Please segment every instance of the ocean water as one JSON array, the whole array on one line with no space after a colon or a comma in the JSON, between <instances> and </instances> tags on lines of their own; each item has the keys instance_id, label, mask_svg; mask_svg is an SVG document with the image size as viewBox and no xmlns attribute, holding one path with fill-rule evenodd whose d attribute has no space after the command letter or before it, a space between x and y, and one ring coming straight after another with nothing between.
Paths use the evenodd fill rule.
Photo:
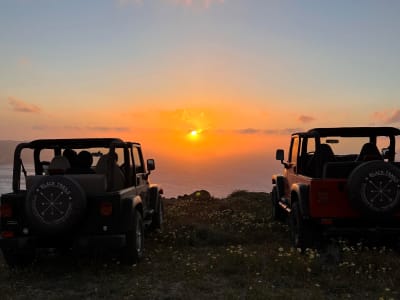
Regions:
<instances>
[{"instance_id":1,"label":"ocean water","mask_svg":"<svg viewBox=\"0 0 400 300\"><path fill-rule=\"evenodd\" d=\"M180 195L189 194L202 189L209 191L213 197L224 198L235 190L246 190L256 192L268 192L271 190L270 185L270 175L264 171L258 174L249 171L245 172L225 172L212 171L208 170L196 171L180 170L176 169L172 172L168 171L171 168L161 168L150 175L150 182L159 184L164 189L164 196L169 197L176 197ZM11 165L0 165L0 194L7 193L12 191L12 178L13 166ZM28 175L33 173L33 165L25 165ZM24 177L22 174L21 179L21 187L25 187Z\"/></svg>"},{"instance_id":2,"label":"ocean water","mask_svg":"<svg viewBox=\"0 0 400 300\"><path fill-rule=\"evenodd\" d=\"M0 192L1 194L11 192L12 190L12 178L13 166L11 165L0 165Z\"/></svg>"}]
</instances>

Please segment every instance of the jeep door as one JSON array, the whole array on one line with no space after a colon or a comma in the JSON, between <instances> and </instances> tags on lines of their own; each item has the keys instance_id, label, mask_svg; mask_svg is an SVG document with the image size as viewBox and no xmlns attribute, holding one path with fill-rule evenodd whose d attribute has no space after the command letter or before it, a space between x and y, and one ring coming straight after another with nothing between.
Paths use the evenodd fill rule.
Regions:
<instances>
[{"instance_id":1,"label":"jeep door","mask_svg":"<svg viewBox=\"0 0 400 300\"><path fill-rule=\"evenodd\" d=\"M301 183L305 183L310 181L309 177L305 175L306 167L310 158L307 150L307 146L311 151L314 146L314 139L306 137L299 135L292 136L289 152L287 165L285 169L285 176L287 179L285 190L285 197L290 200L290 194L291 188L293 184ZM309 144L312 141L313 146L311 148Z\"/></svg>"},{"instance_id":2,"label":"jeep door","mask_svg":"<svg viewBox=\"0 0 400 300\"><path fill-rule=\"evenodd\" d=\"M143 202L144 211L145 213L150 209L149 202L148 188L149 189L148 175L145 168L142 152L140 146L132 145L132 153L134 172L134 177L137 194L139 194Z\"/></svg>"},{"instance_id":3,"label":"jeep door","mask_svg":"<svg viewBox=\"0 0 400 300\"><path fill-rule=\"evenodd\" d=\"M285 197L290 200L290 189L292 185L292 184L296 182L297 174L297 165L298 155L300 144L300 137L297 135L293 136L292 136L289 150L288 159L288 163L285 168L284 173L285 171L285 177L287 180L285 190Z\"/></svg>"}]
</instances>

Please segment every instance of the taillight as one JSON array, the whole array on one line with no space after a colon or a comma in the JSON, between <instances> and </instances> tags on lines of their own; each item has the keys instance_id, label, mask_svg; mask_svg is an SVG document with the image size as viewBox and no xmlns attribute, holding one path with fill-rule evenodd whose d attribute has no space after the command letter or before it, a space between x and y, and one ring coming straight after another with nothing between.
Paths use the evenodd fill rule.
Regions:
<instances>
[{"instance_id":1,"label":"taillight","mask_svg":"<svg viewBox=\"0 0 400 300\"><path fill-rule=\"evenodd\" d=\"M8 218L12 217L13 212L11 204L5 203L0 206L0 217L4 218Z\"/></svg>"},{"instance_id":2,"label":"taillight","mask_svg":"<svg viewBox=\"0 0 400 300\"><path fill-rule=\"evenodd\" d=\"M110 216L112 213L112 203L111 203L107 201L103 201L102 203L101 201L100 208L100 214L103 216Z\"/></svg>"},{"instance_id":3,"label":"taillight","mask_svg":"<svg viewBox=\"0 0 400 300\"><path fill-rule=\"evenodd\" d=\"M14 232L12 231L3 231L1 234L2 237L5 238L10 238L14 237Z\"/></svg>"}]
</instances>

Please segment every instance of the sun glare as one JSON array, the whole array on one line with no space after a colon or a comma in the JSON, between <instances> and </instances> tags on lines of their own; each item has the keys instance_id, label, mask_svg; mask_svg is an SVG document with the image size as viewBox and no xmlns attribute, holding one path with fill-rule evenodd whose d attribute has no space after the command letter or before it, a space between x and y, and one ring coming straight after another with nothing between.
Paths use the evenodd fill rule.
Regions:
<instances>
[{"instance_id":1,"label":"sun glare","mask_svg":"<svg viewBox=\"0 0 400 300\"><path fill-rule=\"evenodd\" d=\"M201 134L201 130L191 130L188 134L189 139L192 140L197 140L199 137L200 132Z\"/></svg>"}]
</instances>

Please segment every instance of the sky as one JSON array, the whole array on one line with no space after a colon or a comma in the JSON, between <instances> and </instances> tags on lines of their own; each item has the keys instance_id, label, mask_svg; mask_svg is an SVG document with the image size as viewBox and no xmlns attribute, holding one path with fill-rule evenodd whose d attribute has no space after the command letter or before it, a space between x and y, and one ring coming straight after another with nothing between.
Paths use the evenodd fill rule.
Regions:
<instances>
[{"instance_id":1,"label":"sky","mask_svg":"<svg viewBox=\"0 0 400 300\"><path fill-rule=\"evenodd\" d=\"M248 187L260 190L270 189L270 175L281 167L274 159L275 148L287 148L290 132L325 126L359 126L380 125L400 127L400 32L400 1L340 0L336 1L234 0L0 0L0 140L27 140L41 138L113 136L141 142L147 153L158 159L159 179L167 184L178 184L181 178L196 178L199 187L205 184L228 185L227 178L232 181L232 189ZM241 173L232 180L234 172Z\"/></svg>"}]
</instances>

